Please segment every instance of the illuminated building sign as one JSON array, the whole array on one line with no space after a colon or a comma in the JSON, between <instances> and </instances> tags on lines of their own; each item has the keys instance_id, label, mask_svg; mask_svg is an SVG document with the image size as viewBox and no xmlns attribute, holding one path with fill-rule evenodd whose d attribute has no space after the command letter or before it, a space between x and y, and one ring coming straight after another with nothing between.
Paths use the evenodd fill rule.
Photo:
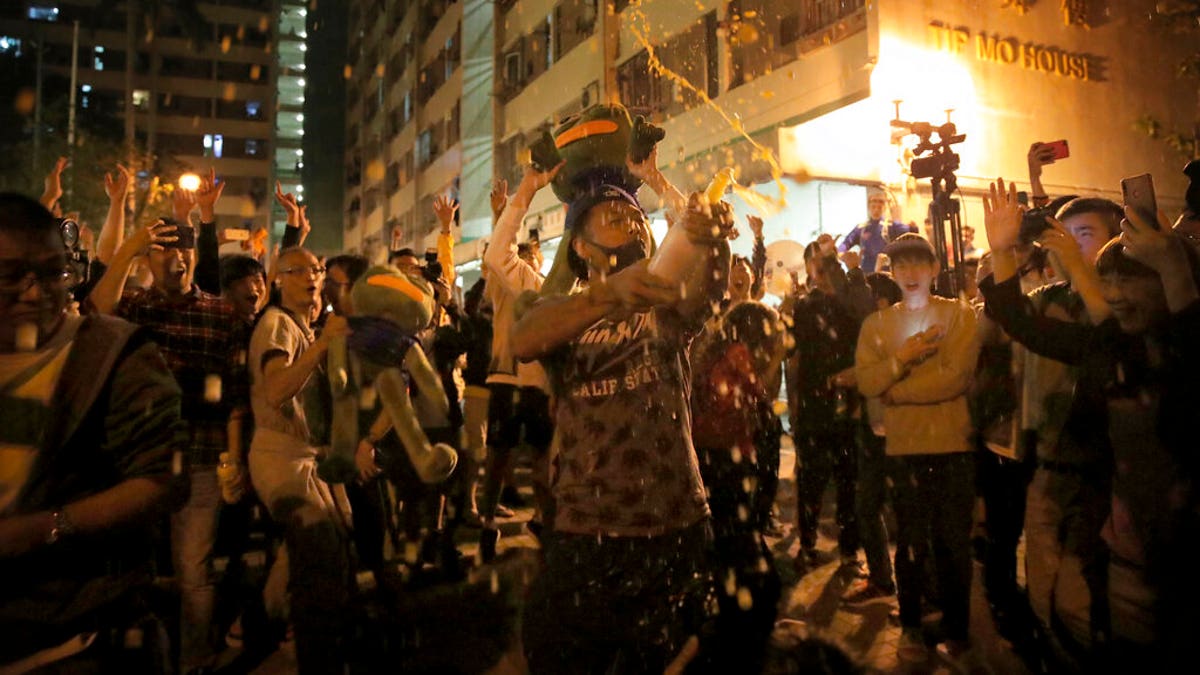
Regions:
<instances>
[{"instance_id":1,"label":"illuminated building sign","mask_svg":"<svg viewBox=\"0 0 1200 675\"><path fill-rule=\"evenodd\" d=\"M1095 57L1087 54L1068 52L1057 47L1019 41L1016 37L1006 37L980 32L973 35L969 29L961 27L955 28L936 21L928 24L927 31L931 47L939 51L960 55L965 51L972 52L977 60L985 62L1020 66L1026 69L1083 81L1098 81Z\"/></svg>"}]
</instances>

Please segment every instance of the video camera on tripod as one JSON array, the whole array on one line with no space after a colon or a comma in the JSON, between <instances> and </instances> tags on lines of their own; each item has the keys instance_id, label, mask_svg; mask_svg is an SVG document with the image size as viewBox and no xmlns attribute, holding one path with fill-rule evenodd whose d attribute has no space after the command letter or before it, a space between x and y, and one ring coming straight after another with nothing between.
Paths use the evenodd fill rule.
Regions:
<instances>
[{"instance_id":1,"label":"video camera on tripod","mask_svg":"<svg viewBox=\"0 0 1200 675\"><path fill-rule=\"evenodd\" d=\"M953 110L947 110L947 121L937 127L928 122L907 122L900 118L900 101L894 101L895 117L890 123L891 127L908 132L899 136L916 135L919 143L913 149L914 157L909 166L909 174L916 179L930 178L933 199L928 212L933 231L933 246L941 267L936 287L938 293L946 297L955 297L964 286L962 277L963 249L961 230L961 204L950 196L958 189L956 173L961 159L950 147L966 140L966 134L959 134L956 126L950 119ZM949 256L947 250L947 240L951 243Z\"/></svg>"}]
</instances>

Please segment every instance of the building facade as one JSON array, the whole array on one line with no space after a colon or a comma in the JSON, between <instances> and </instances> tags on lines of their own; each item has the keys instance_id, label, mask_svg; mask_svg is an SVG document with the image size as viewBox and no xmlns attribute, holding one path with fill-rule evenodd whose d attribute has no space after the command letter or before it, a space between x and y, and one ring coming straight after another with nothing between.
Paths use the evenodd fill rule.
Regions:
<instances>
[{"instance_id":1,"label":"building facade","mask_svg":"<svg viewBox=\"0 0 1200 675\"><path fill-rule=\"evenodd\" d=\"M125 137L152 155L171 158L170 170L206 171L211 166L226 186L216 214L221 226L243 228L269 227L277 238L282 232L284 215L273 199L274 181L279 180L284 190L304 197L304 158L306 113L313 104L306 95L309 14L305 0L222 0L164 3L135 0L22 0L0 6L0 36L21 47L23 58L41 58L44 73L69 80L73 43L77 60L77 116L102 111L122 119ZM337 201L331 213L315 213L336 224L318 229L311 239L321 249L339 250L341 243L342 136L334 135L336 173L316 173L322 186L333 186L322 194L325 203ZM345 47L344 22L333 9L333 47L323 40L317 58L340 64ZM341 111L342 85L339 71L332 94L322 89L316 101ZM315 145L319 157L330 139ZM160 175L160 179L174 181L175 175ZM75 21L79 22L78 39L75 43ZM325 121L318 107L317 121Z\"/></svg>"},{"instance_id":2,"label":"building facade","mask_svg":"<svg viewBox=\"0 0 1200 675\"><path fill-rule=\"evenodd\" d=\"M658 150L660 165L683 189L699 189L722 166L735 166L740 180L767 197L767 238L805 241L823 231L842 235L865 217L865 190L881 184L905 207L905 220L922 221L929 196L928 183L908 175L914 139L892 125L893 118L942 124L949 117L968 138L953 148L962 156L958 174L967 223L982 231L981 192L996 175L1026 181L1026 152L1032 142L1068 139L1073 157L1046 169L1044 181L1051 193L1117 196L1122 175L1153 172L1161 203L1170 210L1181 203L1183 158L1140 128L1149 117L1166 129L1193 129L1196 84L1177 80L1174 66L1190 52L1185 39L1174 37L1155 21L1153 0L1130 0L1088 17L1088 3L991 0L921 2L844 0L602 0L430 1L361 0L351 5L351 63L347 126L346 244L380 257L388 247L431 245L436 226L430 204L441 191L462 198L460 264L478 258L488 231L487 194L492 178L519 181L522 151L545 129L594 102L615 100L663 125L669 134ZM540 228L544 242L561 233L563 207L545 190L531 205L528 226ZM738 214L751 213L751 203L734 196ZM737 241L734 250L749 253L749 241Z\"/></svg>"}]
</instances>

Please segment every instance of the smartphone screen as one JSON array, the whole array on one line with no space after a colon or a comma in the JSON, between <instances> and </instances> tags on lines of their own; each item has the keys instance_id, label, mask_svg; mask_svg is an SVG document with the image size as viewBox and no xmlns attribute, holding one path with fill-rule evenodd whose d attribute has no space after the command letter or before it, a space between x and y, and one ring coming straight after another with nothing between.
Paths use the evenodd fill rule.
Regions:
<instances>
[{"instance_id":1,"label":"smartphone screen","mask_svg":"<svg viewBox=\"0 0 1200 675\"><path fill-rule=\"evenodd\" d=\"M1018 203L1023 206L1028 207L1029 205L1029 197L1028 192L1024 191L1019 191L1017 194Z\"/></svg>"},{"instance_id":2,"label":"smartphone screen","mask_svg":"<svg viewBox=\"0 0 1200 675\"><path fill-rule=\"evenodd\" d=\"M1134 209L1149 223L1158 230L1157 207L1152 177L1149 173L1127 178L1121 181L1124 204Z\"/></svg>"},{"instance_id":3,"label":"smartphone screen","mask_svg":"<svg viewBox=\"0 0 1200 675\"><path fill-rule=\"evenodd\" d=\"M1054 160L1060 160L1068 158L1070 155L1068 142L1065 139L1045 144L1054 150L1053 156Z\"/></svg>"},{"instance_id":4,"label":"smartphone screen","mask_svg":"<svg viewBox=\"0 0 1200 675\"><path fill-rule=\"evenodd\" d=\"M248 229L234 228L226 228L224 232L226 240L233 241L247 241L250 237L250 233Z\"/></svg>"}]
</instances>

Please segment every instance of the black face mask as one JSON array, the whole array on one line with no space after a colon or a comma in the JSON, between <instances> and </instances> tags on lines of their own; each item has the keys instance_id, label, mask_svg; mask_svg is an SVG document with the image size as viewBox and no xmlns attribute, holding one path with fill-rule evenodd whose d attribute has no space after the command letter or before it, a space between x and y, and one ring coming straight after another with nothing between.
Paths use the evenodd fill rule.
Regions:
<instances>
[{"instance_id":1,"label":"black face mask","mask_svg":"<svg viewBox=\"0 0 1200 675\"><path fill-rule=\"evenodd\" d=\"M606 247L586 239L587 243L601 251L607 258L609 262L608 274L615 274L648 257L645 243L640 237L636 237L630 241L618 247Z\"/></svg>"}]
</instances>

